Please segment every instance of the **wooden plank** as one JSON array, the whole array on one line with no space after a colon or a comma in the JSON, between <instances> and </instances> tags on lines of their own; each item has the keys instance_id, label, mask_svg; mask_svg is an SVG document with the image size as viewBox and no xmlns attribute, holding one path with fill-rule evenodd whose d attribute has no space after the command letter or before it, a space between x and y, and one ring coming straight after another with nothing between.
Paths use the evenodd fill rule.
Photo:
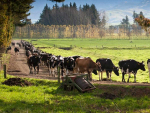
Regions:
<instances>
[{"instance_id":1,"label":"wooden plank","mask_svg":"<svg viewBox=\"0 0 150 113\"><path fill-rule=\"evenodd\" d=\"M4 78L6 78L6 65L3 65L4 69Z\"/></svg>"}]
</instances>

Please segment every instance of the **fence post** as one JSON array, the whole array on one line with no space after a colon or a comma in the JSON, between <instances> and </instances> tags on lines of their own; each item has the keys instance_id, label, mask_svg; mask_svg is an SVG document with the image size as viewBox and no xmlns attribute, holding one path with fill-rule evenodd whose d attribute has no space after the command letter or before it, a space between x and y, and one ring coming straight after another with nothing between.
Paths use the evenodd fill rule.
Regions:
<instances>
[{"instance_id":1,"label":"fence post","mask_svg":"<svg viewBox=\"0 0 150 113\"><path fill-rule=\"evenodd\" d=\"M57 67L58 79L58 83L60 83L60 66Z\"/></svg>"},{"instance_id":2,"label":"fence post","mask_svg":"<svg viewBox=\"0 0 150 113\"><path fill-rule=\"evenodd\" d=\"M6 78L6 65L3 65L4 69L4 78Z\"/></svg>"},{"instance_id":3,"label":"fence post","mask_svg":"<svg viewBox=\"0 0 150 113\"><path fill-rule=\"evenodd\" d=\"M1 67L2 63L0 59L0 70L1 72Z\"/></svg>"}]
</instances>

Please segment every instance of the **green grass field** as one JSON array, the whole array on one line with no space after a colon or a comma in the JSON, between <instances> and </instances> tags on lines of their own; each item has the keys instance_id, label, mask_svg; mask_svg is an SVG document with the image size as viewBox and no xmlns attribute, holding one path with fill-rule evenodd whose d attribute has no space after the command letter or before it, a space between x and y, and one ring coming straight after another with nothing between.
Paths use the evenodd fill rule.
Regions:
<instances>
[{"instance_id":1,"label":"green grass field","mask_svg":"<svg viewBox=\"0 0 150 113\"><path fill-rule=\"evenodd\" d=\"M49 80L25 79L34 84L33 85L24 87L18 86L8 86L1 83L6 80L3 76L3 72L0 72L0 113L121 113L150 113L150 107L149 103L150 99L150 90L149 86L133 86L123 85L119 86L111 85L102 85L94 84L96 87L96 89L89 92L84 93L80 93L76 90L72 91L65 91L61 89L56 89L61 85L55 81ZM141 62L142 60L146 62L150 55L149 46L149 40L133 40L131 44L129 40L102 40L92 39L94 40L89 39L83 40L84 39L64 40L60 40L55 39L51 40L45 40L31 41L37 47L47 47L45 48L41 48L42 50L55 55L70 56L75 55L90 56L94 61L98 58L111 58L115 65L118 66L118 61L125 59L134 59ZM147 66L145 72L139 70L137 74L137 82L148 82L149 80ZM109 93L115 95L115 99L105 99L100 96L104 93ZM56 47L69 47L71 44L77 46L70 50L63 50ZM121 74L118 78L113 72L112 79L115 81L121 81ZM93 75L94 79L98 79L98 75ZM14 76L7 75L7 79ZM131 79L130 77L130 82L133 82L133 75ZM105 46L102 48L101 46ZM127 80L127 74L126 77Z\"/></svg>"},{"instance_id":2,"label":"green grass field","mask_svg":"<svg viewBox=\"0 0 150 113\"><path fill-rule=\"evenodd\" d=\"M89 92L84 93L80 93L76 90L72 91L65 91L61 89L56 89L61 85L54 81L48 80L26 79L28 78L24 79L34 84L31 86L22 87L20 86L8 86L1 83L7 80L3 78L2 73L0 73L0 113L103 113L110 112L108 113L121 112L127 112L132 113L136 112L137 113L150 112L150 108L149 103L150 100L149 95L150 88L147 86L127 86L103 85L94 84L96 87L96 89ZM109 93L107 94L115 95L113 99L108 99L100 96L105 93ZM8 75L7 78L14 77Z\"/></svg>"},{"instance_id":3,"label":"green grass field","mask_svg":"<svg viewBox=\"0 0 150 113\"><path fill-rule=\"evenodd\" d=\"M145 65L146 71L143 71L139 70L137 74L137 82L149 82L149 74L146 63L148 58L150 58L150 40L110 40L90 39L50 39L52 40L44 39L42 39L38 40L33 40L32 43L36 47L46 47L40 49L46 52L54 54L55 55L61 55L65 57L67 56L80 55L85 57L89 56L90 57L95 61L99 58L108 58L112 59L113 62L117 67L120 60L130 59L134 59L140 62L144 61L145 63ZM119 81L121 81L121 72L120 70L120 75L119 77L113 74L112 75L112 80ZM59 47L71 47L69 46L74 47L70 50L67 50L59 49ZM98 79L98 75L93 75L93 78ZM130 82L133 82L133 75L131 75ZM126 77L126 81L128 77L128 75L127 74ZM105 77L106 77L105 73L104 76Z\"/></svg>"}]
</instances>

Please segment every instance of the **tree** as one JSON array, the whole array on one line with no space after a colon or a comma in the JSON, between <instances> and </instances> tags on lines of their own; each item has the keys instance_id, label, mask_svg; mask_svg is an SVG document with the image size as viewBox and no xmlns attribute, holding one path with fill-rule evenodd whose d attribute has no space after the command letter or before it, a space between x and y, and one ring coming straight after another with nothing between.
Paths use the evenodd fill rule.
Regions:
<instances>
[{"instance_id":1,"label":"tree","mask_svg":"<svg viewBox=\"0 0 150 113\"><path fill-rule=\"evenodd\" d=\"M134 23L138 25L138 23L134 20L137 18L141 15L144 17L144 15L142 11L138 14L134 11L133 13L133 17Z\"/></svg>"},{"instance_id":2,"label":"tree","mask_svg":"<svg viewBox=\"0 0 150 113\"><path fill-rule=\"evenodd\" d=\"M46 25L50 25L50 18L51 16L50 9L47 5L47 3L43 10L41 16L40 14L40 18L38 22L36 23L40 23Z\"/></svg>"},{"instance_id":3,"label":"tree","mask_svg":"<svg viewBox=\"0 0 150 113\"><path fill-rule=\"evenodd\" d=\"M123 17L121 24L124 25L122 24L129 25L129 20L127 14L124 20L124 18Z\"/></svg>"},{"instance_id":4,"label":"tree","mask_svg":"<svg viewBox=\"0 0 150 113\"><path fill-rule=\"evenodd\" d=\"M86 25L90 24L97 25L99 24L100 20L98 12L95 7L94 5L89 6L88 4L84 5L83 4L83 8L80 7L78 11L77 8L76 3L70 3L69 7L68 5L66 5L62 4L62 7L58 7L57 3L52 9L48 8L48 6L46 5L43 10L39 20L40 21L36 22L37 24L52 25L79 25L83 24L81 25ZM105 16L102 20L105 25Z\"/></svg>"},{"instance_id":5,"label":"tree","mask_svg":"<svg viewBox=\"0 0 150 113\"><path fill-rule=\"evenodd\" d=\"M150 33L150 19L143 17L145 16L140 15L137 19L136 17L135 20L145 31Z\"/></svg>"},{"instance_id":6,"label":"tree","mask_svg":"<svg viewBox=\"0 0 150 113\"><path fill-rule=\"evenodd\" d=\"M29 15L30 15L30 13L26 13L33 7L30 5L33 1L34 3L34 0L4 0L0 2L0 27L1 25L0 34L0 47L7 47L10 43L11 39L15 29L15 26L22 26L26 24L28 19L25 18Z\"/></svg>"}]
</instances>

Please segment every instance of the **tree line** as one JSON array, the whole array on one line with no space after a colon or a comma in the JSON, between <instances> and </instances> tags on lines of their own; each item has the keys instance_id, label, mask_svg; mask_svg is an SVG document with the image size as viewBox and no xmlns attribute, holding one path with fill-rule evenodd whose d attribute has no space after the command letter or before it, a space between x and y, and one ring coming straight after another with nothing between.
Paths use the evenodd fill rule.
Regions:
<instances>
[{"instance_id":1,"label":"tree line","mask_svg":"<svg viewBox=\"0 0 150 113\"><path fill-rule=\"evenodd\" d=\"M17 26L16 31L13 37L15 38L19 38L21 39L25 38L29 39L28 38L32 39L33 38L40 39L44 38L42 39L48 38L46 39L63 38L91 38L108 39L138 39L142 38L145 39L149 39L149 35L146 34L142 29L138 29L138 26L132 25L119 25L114 27L104 28L106 29L101 28L100 29L98 25L74 25L49 25L33 24L29 24L23 27L18 27ZM125 28L130 28L129 30Z\"/></svg>"},{"instance_id":2,"label":"tree line","mask_svg":"<svg viewBox=\"0 0 150 113\"><path fill-rule=\"evenodd\" d=\"M99 13L96 8L94 4L91 5L91 6L87 4L82 7L80 6L78 9L76 4L74 1L73 5L71 2L68 6L68 4L62 4L62 5L60 8L56 3L53 7L53 8L48 7L47 3L43 10L41 16L40 14L40 18L36 23L36 24L51 25L86 25L90 24L93 25L97 25L101 27L104 27L106 22L105 17L104 15L101 19Z\"/></svg>"}]
</instances>

